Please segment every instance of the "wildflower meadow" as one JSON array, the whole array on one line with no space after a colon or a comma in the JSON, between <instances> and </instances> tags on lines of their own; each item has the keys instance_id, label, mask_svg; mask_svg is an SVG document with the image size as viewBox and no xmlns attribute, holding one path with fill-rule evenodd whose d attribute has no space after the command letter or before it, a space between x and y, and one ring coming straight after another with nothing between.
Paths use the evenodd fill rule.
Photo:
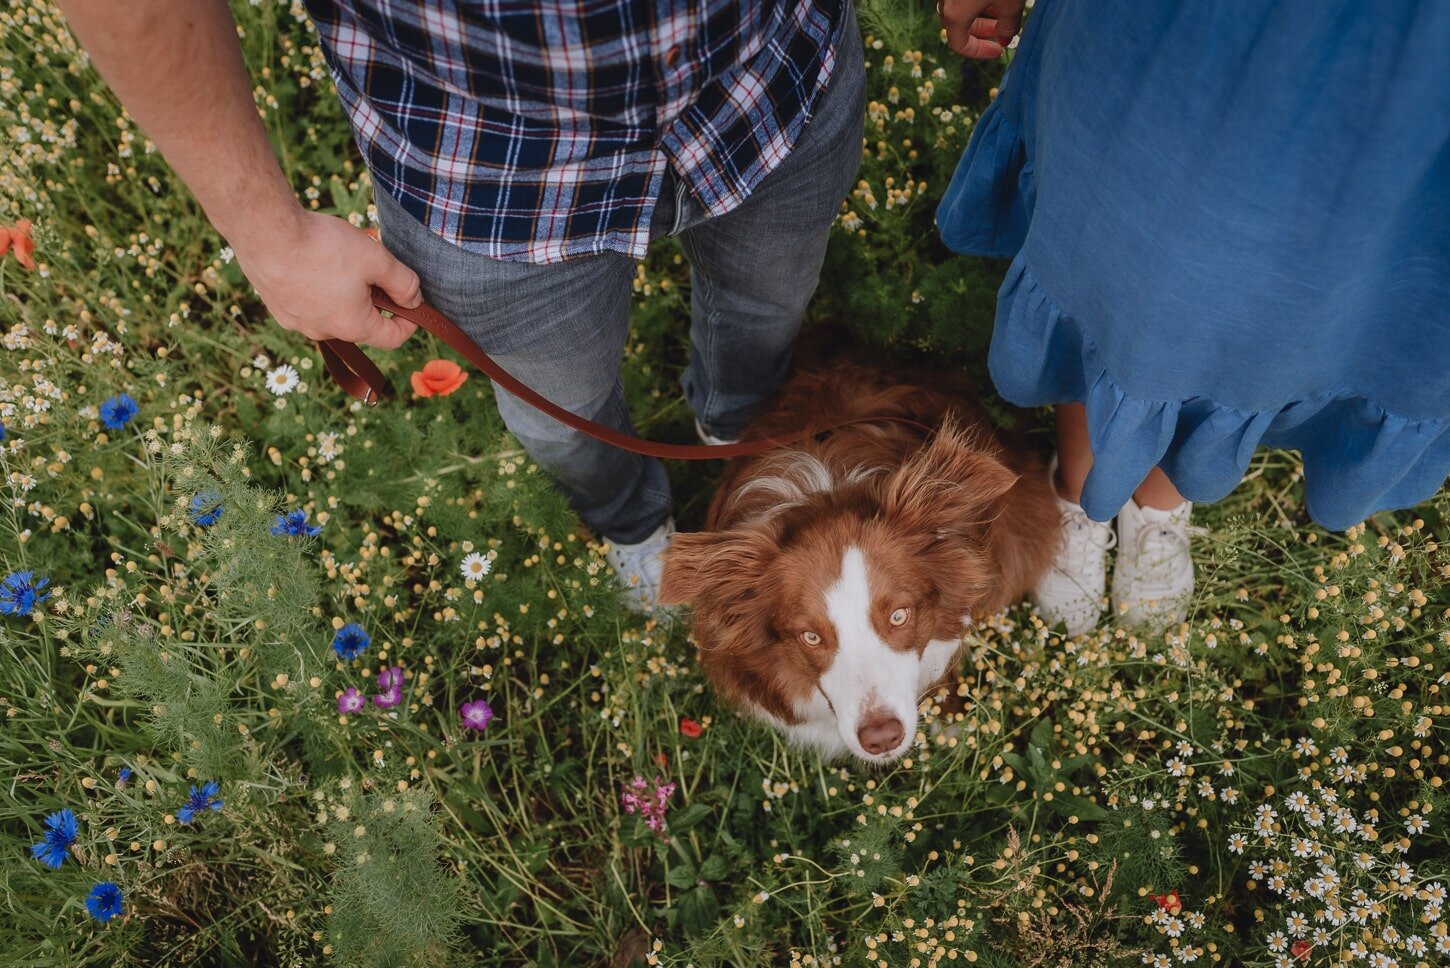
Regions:
<instances>
[{"instance_id":1,"label":"wildflower meadow","mask_svg":"<svg viewBox=\"0 0 1450 968\"><path fill-rule=\"evenodd\" d=\"M924 702L917 746L889 770L818 759L721 706L702 679L685 622L643 619L622 608L600 546L501 426L485 380L424 334L378 360L400 395L366 408L328 382L314 347L275 325L191 197L105 87L50 2L14 0L0 17L0 779L0 963L17 965L1062 966L1450 965L1450 606L1449 499L1330 534L1308 523L1295 454L1261 451L1238 491L1197 515L1199 588L1185 624L1151 636L1113 625L1067 640L1021 606L970 635L956 681ZM944 47L931 2L860 0L870 88L860 181L843 206L806 338L857 341L893 358L961 369L978 378L991 413L1050 450L1047 414L1014 412L986 389L985 356L1002 264L950 256L934 238L932 210L1004 66L964 64ZM233 0L260 114L303 203L370 226L372 195L301 3ZM639 266L625 381L642 434L686 442L693 432L677 381L687 358L689 271L667 242ZM672 464L682 528L700 527L720 466Z\"/></svg>"}]
</instances>

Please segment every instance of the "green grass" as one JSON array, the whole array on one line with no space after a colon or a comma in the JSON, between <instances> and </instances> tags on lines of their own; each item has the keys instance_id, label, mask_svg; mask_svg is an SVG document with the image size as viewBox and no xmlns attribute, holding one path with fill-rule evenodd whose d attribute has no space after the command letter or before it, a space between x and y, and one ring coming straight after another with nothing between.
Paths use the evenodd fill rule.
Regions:
<instances>
[{"instance_id":1,"label":"green grass","mask_svg":"<svg viewBox=\"0 0 1450 968\"><path fill-rule=\"evenodd\" d=\"M598 547L503 429L477 377L452 396L358 408L326 381L310 347L273 325L191 200L83 61L50 5L26 0L2 11L0 225L33 218L40 271L1 260L0 451L0 574L29 569L51 578L53 596L35 616L0 619L0 964L127 964L934 965L1187 964L1302 964L1274 935L1297 910L1323 930L1305 961L1333 965L1356 943L1405 964L1433 964L1446 924L1433 898L1450 877L1445 800L1446 500L1335 536L1308 525L1294 455L1262 452L1233 496L1201 512L1200 589L1187 625L1163 637L1112 629L1067 642L1019 610L970 639L952 704L927 701L920 748L889 771L819 761L720 706L701 677L685 629L643 622L618 608ZM897 358L964 368L982 381L999 264L949 257L933 239L930 214L1001 66L959 68L937 39L929 4L864 2L872 103L861 180L843 212L810 321L814 334L847 335ZM366 221L370 192L300 9L236 3L248 60L267 96L259 107L298 192L317 209ZM625 379L642 430L663 440L691 437L676 379L685 359L688 276L676 250L660 245L642 269ZM665 840L620 808L620 791L635 775L674 782ZM404 704L339 717L336 696L395 664L408 670ZM80 817L77 845L59 872L30 859L45 814L64 807ZM684 526L701 522L718 467L671 465ZM1297 791L1350 812L1356 832L1310 826L1284 799ZM104 926L85 915L84 895L102 879L124 888L125 914ZM218 781L226 806L185 825L175 820L190 785ZM396 384L441 350L420 338L379 360ZM256 357L297 366L306 388L280 399L266 392ZM373 638L361 659L340 662L330 648L336 626L360 622ZM124 391L140 404L137 420L112 433L98 420L101 401ZM315 540L272 537L274 515L299 508L324 529ZM457 707L485 696L499 715L486 732L464 731ZM1339 885L1319 898L1277 892L1296 888L1331 858ZM190 499L215 490L226 510L210 528L190 522ZM1047 414L1018 415L987 399L1047 450ZM491 574L470 586L457 569L472 550L493 554ZM1183 899L1178 925L1151 918L1171 889ZM681 716L704 724L697 740L680 734ZM1368 899L1365 928L1354 921L1357 889ZM1261 805L1277 811L1265 833L1254 830Z\"/></svg>"}]
</instances>

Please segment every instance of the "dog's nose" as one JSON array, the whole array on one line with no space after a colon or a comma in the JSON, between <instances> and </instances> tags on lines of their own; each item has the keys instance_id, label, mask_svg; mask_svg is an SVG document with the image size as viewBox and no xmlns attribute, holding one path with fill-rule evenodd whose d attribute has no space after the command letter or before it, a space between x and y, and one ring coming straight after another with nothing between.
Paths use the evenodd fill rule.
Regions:
<instances>
[{"instance_id":1,"label":"dog's nose","mask_svg":"<svg viewBox=\"0 0 1450 968\"><path fill-rule=\"evenodd\" d=\"M876 755L884 754L896 748L900 743L904 734L903 723L894 717L870 719L858 729L858 739L865 750L869 753Z\"/></svg>"}]
</instances>

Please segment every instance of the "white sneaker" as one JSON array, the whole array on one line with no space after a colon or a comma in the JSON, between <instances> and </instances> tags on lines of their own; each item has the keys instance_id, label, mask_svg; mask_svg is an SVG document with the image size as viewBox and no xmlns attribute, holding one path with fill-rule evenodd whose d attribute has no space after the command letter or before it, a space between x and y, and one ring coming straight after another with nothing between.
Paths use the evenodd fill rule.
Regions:
<instances>
[{"instance_id":1,"label":"white sneaker","mask_svg":"<svg viewBox=\"0 0 1450 968\"><path fill-rule=\"evenodd\" d=\"M1032 596L1040 615L1051 625L1062 623L1071 637L1094 628L1101 617L1106 586L1106 553L1117 541L1110 524L1095 522L1087 517L1081 506L1056 496L1061 516L1061 530L1057 552L1051 566L1034 587Z\"/></svg>"},{"instance_id":2,"label":"white sneaker","mask_svg":"<svg viewBox=\"0 0 1450 968\"><path fill-rule=\"evenodd\" d=\"M658 599L663 569L662 555L667 548L675 532L674 519L670 517L641 542L630 544L611 542L606 551L606 559L615 571L617 580L626 592L625 603L631 610L642 614L653 612L658 606Z\"/></svg>"},{"instance_id":3,"label":"white sneaker","mask_svg":"<svg viewBox=\"0 0 1450 968\"><path fill-rule=\"evenodd\" d=\"M721 438L708 433L700 422L697 417L694 422L697 435L702 443L711 446L719 446L738 442L738 438Z\"/></svg>"},{"instance_id":4,"label":"white sneaker","mask_svg":"<svg viewBox=\"0 0 1450 968\"><path fill-rule=\"evenodd\" d=\"M1190 552L1190 523L1192 504L1187 501L1170 510L1139 507L1131 498L1117 516L1120 548L1114 570L1112 597L1117 618L1126 627L1148 624L1161 627L1182 622L1186 617L1188 600L1194 588L1194 568Z\"/></svg>"}]
</instances>

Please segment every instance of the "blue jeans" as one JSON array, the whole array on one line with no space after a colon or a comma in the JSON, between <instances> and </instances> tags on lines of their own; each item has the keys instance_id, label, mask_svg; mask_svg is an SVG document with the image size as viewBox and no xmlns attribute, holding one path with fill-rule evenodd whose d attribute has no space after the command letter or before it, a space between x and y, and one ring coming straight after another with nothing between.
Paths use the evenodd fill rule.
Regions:
<instances>
[{"instance_id":1,"label":"blue jeans","mask_svg":"<svg viewBox=\"0 0 1450 968\"><path fill-rule=\"evenodd\" d=\"M672 170L667 174L651 224L652 237L676 235L691 266L692 310L690 361L682 376L685 399L704 428L715 436L735 437L785 379L804 310L817 285L831 224L855 179L862 148L865 74L859 36L852 21L844 26L836 68L813 117L794 149L737 210L708 219ZM627 330L635 263L629 257L612 253L541 265L495 260L468 252L433 234L384 193L376 200L384 245L419 274L424 298L453 320L506 370L567 410L633 434L619 374ZM600 443L546 416L494 386L500 415L533 459L549 472L587 524L615 543L642 541L669 516L673 505L669 483L661 463Z\"/></svg>"}]
</instances>

